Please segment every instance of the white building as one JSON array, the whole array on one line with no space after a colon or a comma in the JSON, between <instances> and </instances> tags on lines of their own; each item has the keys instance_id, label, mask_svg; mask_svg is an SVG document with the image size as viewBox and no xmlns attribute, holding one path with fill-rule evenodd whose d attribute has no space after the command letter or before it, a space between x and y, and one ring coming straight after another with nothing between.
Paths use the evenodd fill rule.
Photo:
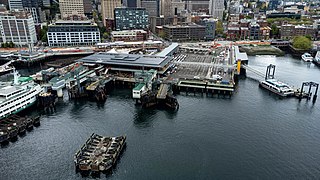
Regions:
<instances>
[{"instance_id":1,"label":"white building","mask_svg":"<svg viewBox=\"0 0 320 180\"><path fill-rule=\"evenodd\" d=\"M49 46L68 46L95 45L95 44L100 42L100 33L97 24L89 20L83 21L68 21L58 20L48 26L48 30L47 34L48 42Z\"/></svg>"},{"instance_id":2,"label":"white building","mask_svg":"<svg viewBox=\"0 0 320 180\"><path fill-rule=\"evenodd\" d=\"M37 41L35 26L32 15L29 13L24 12L26 11L12 11L10 12L6 12L0 13L0 32L1 36L0 39L0 43L11 42L15 43L14 44L23 46L28 45L35 44Z\"/></svg>"},{"instance_id":3,"label":"white building","mask_svg":"<svg viewBox=\"0 0 320 180\"><path fill-rule=\"evenodd\" d=\"M19 9L23 9L23 7L22 0L8 0L9 8L10 10Z\"/></svg>"},{"instance_id":4,"label":"white building","mask_svg":"<svg viewBox=\"0 0 320 180\"><path fill-rule=\"evenodd\" d=\"M213 16L215 18L219 18L217 19L222 20L223 16L224 8L225 10L224 4L224 0L210 0L209 5L209 14Z\"/></svg>"}]
</instances>

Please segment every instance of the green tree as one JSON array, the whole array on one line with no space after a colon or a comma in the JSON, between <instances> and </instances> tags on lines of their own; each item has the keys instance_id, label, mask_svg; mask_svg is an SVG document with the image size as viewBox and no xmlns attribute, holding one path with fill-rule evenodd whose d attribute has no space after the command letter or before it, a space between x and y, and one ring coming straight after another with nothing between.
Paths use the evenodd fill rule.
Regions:
<instances>
[{"instance_id":1,"label":"green tree","mask_svg":"<svg viewBox=\"0 0 320 180\"><path fill-rule=\"evenodd\" d=\"M223 25L221 21L219 20L216 25L216 35L222 35L223 33Z\"/></svg>"},{"instance_id":2,"label":"green tree","mask_svg":"<svg viewBox=\"0 0 320 180\"><path fill-rule=\"evenodd\" d=\"M279 35L279 29L276 24L272 24L271 27L271 36L276 37Z\"/></svg>"},{"instance_id":3,"label":"green tree","mask_svg":"<svg viewBox=\"0 0 320 180\"><path fill-rule=\"evenodd\" d=\"M311 49L312 45L312 41L306 37L304 36L298 36L294 38L293 41L293 47L298 49L307 50Z\"/></svg>"},{"instance_id":4,"label":"green tree","mask_svg":"<svg viewBox=\"0 0 320 180\"><path fill-rule=\"evenodd\" d=\"M312 40L312 36L309 34L305 36L307 38L311 40Z\"/></svg>"},{"instance_id":5,"label":"green tree","mask_svg":"<svg viewBox=\"0 0 320 180\"><path fill-rule=\"evenodd\" d=\"M8 47L13 48L15 47L15 45L12 41L8 43Z\"/></svg>"},{"instance_id":6,"label":"green tree","mask_svg":"<svg viewBox=\"0 0 320 180\"><path fill-rule=\"evenodd\" d=\"M163 39L165 38L165 32L164 31L160 31L158 35L160 37Z\"/></svg>"}]
</instances>

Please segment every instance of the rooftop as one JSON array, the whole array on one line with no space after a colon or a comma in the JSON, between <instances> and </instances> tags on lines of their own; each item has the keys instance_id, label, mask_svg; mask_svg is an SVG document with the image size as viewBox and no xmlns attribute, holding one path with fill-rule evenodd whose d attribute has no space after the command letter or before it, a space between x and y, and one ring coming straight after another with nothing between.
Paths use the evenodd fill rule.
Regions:
<instances>
[{"instance_id":1,"label":"rooftop","mask_svg":"<svg viewBox=\"0 0 320 180\"><path fill-rule=\"evenodd\" d=\"M159 56L166 56L178 47L180 45L177 43L172 43L172 44L157 54Z\"/></svg>"},{"instance_id":2,"label":"rooftop","mask_svg":"<svg viewBox=\"0 0 320 180\"><path fill-rule=\"evenodd\" d=\"M112 65L131 66L146 67L157 68L161 68L165 66L171 59L170 57L160 56L145 55L131 54L122 54L108 53L104 53L100 52L83 58L79 60L78 61L78 62L91 63L95 64Z\"/></svg>"},{"instance_id":3,"label":"rooftop","mask_svg":"<svg viewBox=\"0 0 320 180\"><path fill-rule=\"evenodd\" d=\"M60 25L66 25L70 26L71 25L77 26L81 25L79 26L91 25L95 25L97 24L90 20L76 20L78 21L70 20L58 20L56 21L49 25L49 26Z\"/></svg>"},{"instance_id":4,"label":"rooftop","mask_svg":"<svg viewBox=\"0 0 320 180\"><path fill-rule=\"evenodd\" d=\"M189 24L187 25L165 25L162 27L169 28L193 28L204 27L206 27L201 25L195 24Z\"/></svg>"}]
</instances>

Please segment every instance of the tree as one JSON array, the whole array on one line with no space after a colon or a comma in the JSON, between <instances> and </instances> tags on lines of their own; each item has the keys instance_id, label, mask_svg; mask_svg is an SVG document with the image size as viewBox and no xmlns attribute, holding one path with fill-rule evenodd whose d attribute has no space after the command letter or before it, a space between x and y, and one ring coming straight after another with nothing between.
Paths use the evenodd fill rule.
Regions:
<instances>
[{"instance_id":1,"label":"tree","mask_svg":"<svg viewBox=\"0 0 320 180\"><path fill-rule=\"evenodd\" d=\"M271 27L271 36L276 37L279 35L279 29L276 24L272 24Z\"/></svg>"},{"instance_id":2,"label":"tree","mask_svg":"<svg viewBox=\"0 0 320 180\"><path fill-rule=\"evenodd\" d=\"M160 37L163 39L165 38L165 32L164 31L160 31L158 35Z\"/></svg>"},{"instance_id":3,"label":"tree","mask_svg":"<svg viewBox=\"0 0 320 180\"><path fill-rule=\"evenodd\" d=\"M8 43L8 47L13 48L15 47L15 45L12 41Z\"/></svg>"},{"instance_id":4,"label":"tree","mask_svg":"<svg viewBox=\"0 0 320 180\"><path fill-rule=\"evenodd\" d=\"M223 33L223 25L221 21L219 20L216 25L216 34L218 35L222 35Z\"/></svg>"},{"instance_id":5,"label":"tree","mask_svg":"<svg viewBox=\"0 0 320 180\"><path fill-rule=\"evenodd\" d=\"M307 50L311 49L312 45L312 41L306 37L304 36L298 36L294 38L293 41L293 47L298 49Z\"/></svg>"}]
</instances>

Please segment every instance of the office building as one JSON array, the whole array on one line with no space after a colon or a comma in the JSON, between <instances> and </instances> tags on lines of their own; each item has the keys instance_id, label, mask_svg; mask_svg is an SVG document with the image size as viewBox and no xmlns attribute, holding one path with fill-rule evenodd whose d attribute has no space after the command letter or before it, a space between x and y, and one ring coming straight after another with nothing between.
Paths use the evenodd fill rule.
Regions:
<instances>
[{"instance_id":1,"label":"office building","mask_svg":"<svg viewBox=\"0 0 320 180\"><path fill-rule=\"evenodd\" d=\"M84 16L84 5L83 0L60 0L59 3L60 11L62 19L67 19L68 17L75 16Z\"/></svg>"},{"instance_id":2,"label":"office building","mask_svg":"<svg viewBox=\"0 0 320 180\"><path fill-rule=\"evenodd\" d=\"M23 7L22 0L8 0L9 8L11 10L19 10L23 9Z\"/></svg>"},{"instance_id":3,"label":"office building","mask_svg":"<svg viewBox=\"0 0 320 180\"><path fill-rule=\"evenodd\" d=\"M148 28L148 14L145 8L130 8L123 7L119 8L115 8L114 12L115 16L115 28L117 31L121 30L125 30L140 29L147 30Z\"/></svg>"},{"instance_id":4,"label":"office building","mask_svg":"<svg viewBox=\"0 0 320 180\"><path fill-rule=\"evenodd\" d=\"M112 41L123 41L127 42L138 41L146 41L148 36L148 33L146 31L142 30L126 30L122 31L112 31L111 34Z\"/></svg>"},{"instance_id":5,"label":"office building","mask_svg":"<svg viewBox=\"0 0 320 180\"><path fill-rule=\"evenodd\" d=\"M209 14L213 16L215 18L219 18L217 19L222 20L223 16L224 8L225 10L224 4L224 0L210 0L209 5Z\"/></svg>"},{"instance_id":6,"label":"office building","mask_svg":"<svg viewBox=\"0 0 320 180\"><path fill-rule=\"evenodd\" d=\"M106 26L106 19L114 19L114 9L117 7L121 7L121 0L101 0L101 5L102 17L104 26Z\"/></svg>"},{"instance_id":7,"label":"office building","mask_svg":"<svg viewBox=\"0 0 320 180\"><path fill-rule=\"evenodd\" d=\"M48 26L48 33L47 31L48 42L49 46L73 46L90 45L94 45L99 42L100 42L100 33L97 25L93 22L88 20L84 21L70 21L58 20Z\"/></svg>"},{"instance_id":8,"label":"office building","mask_svg":"<svg viewBox=\"0 0 320 180\"><path fill-rule=\"evenodd\" d=\"M141 7L145 8L148 13L149 17L159 17L160 15L160 0L141 0Z\"/></svg>"},{"instance_id":9,"label":"office building","mask_svg":"<svg viewBox=\"0 0 320 180\"><path fill-rule=\"evenodd\" d=\"M179 25L175 26L167 25L163 26L163 30L165 35L165 39L172 41L181 41L200 40L204 40L205 38L206 27L201 25L194 24L191 24L187 25Z\"/></svg>"},{"instance_id":10,"label":"office building","mask_svg":"<svg viewBox=\"0 0 320 180\"><path fill-rule=\"evenodd\" d=\"M14 10L16 11L11 11L1 12L0 15L0 43L12 42L17 45L20 46L27 46L33 44L37 42L35 26L32 15L31 14L21 10Z\"/></svg>"},{"instance_id":11,"label":"office building","mask_svg":"<svg viewBox=\"0 0 320 180\"><path fill-rule=\"evenodd\" d=\"M24 10L32 14L34 21L35 24L39 24L42 22L46 21L45 13L41 10L41 7L44 6L43 1L39 0L8 0L9 4L9 9L12 10Z\"/></svg>"}]
</instances>

